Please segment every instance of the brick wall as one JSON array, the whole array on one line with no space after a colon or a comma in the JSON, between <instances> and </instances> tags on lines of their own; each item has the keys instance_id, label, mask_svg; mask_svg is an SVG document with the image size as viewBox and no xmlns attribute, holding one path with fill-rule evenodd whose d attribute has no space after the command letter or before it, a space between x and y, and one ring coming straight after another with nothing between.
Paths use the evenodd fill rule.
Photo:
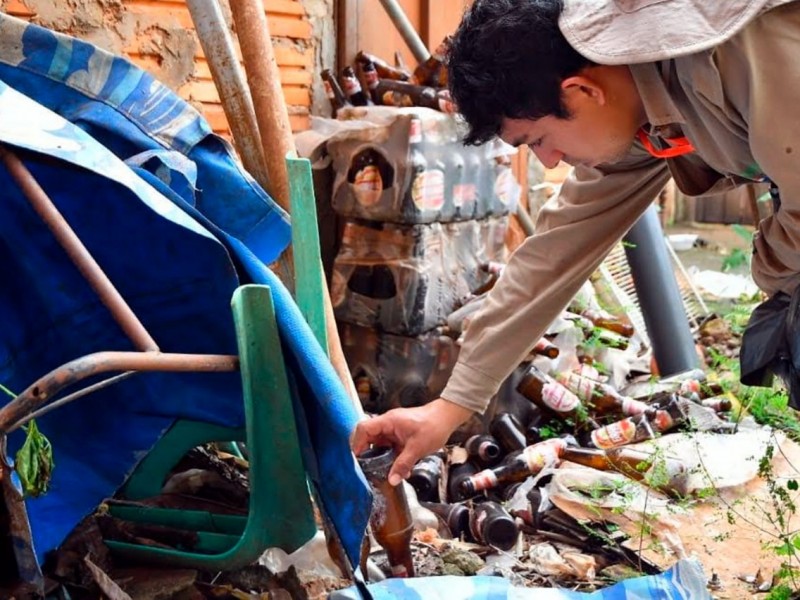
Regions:
<instances>
[{"instance_id":1,"label":"brick wall","mask_svg":"<svg viewBox=\"0 0 800 600\"><path fill-rule=\"evenodd\" d=\"M0 0L1 11L93 43L111 52L128 57L131 61L150 72L201 111L206 117L215 131L227 137L230 133L208 65L195 33L185 0L71 0L67 2L48 0ZM284 92L293 131L308 128L312 77L316 40L301 0L264 0ZM231 17L227 0L221 0L224 12Z\"/></svg>"}]
</instances>

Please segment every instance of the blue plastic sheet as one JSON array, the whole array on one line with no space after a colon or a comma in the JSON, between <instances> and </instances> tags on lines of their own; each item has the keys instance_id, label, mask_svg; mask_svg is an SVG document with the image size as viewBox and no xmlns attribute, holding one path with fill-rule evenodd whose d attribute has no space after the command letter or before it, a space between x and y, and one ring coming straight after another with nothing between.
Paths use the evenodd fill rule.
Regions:
<instances>
[{"instance_id":1,"label":"blue plastic sheet","mask_svg":"<svg viewBox=\"0 0 800 600\"><path fill-rule=\"evenodd\" d=\"M367 586L374 600L710 600L711 596L706 587L706 581L700 564L693 560L681 560L663 574L630 579L592 593L582 593L553 588L526 588L514 587L506 579L485 576L465 577L450 576L409 579L391 579ZM329 594L329 600L359 600L362 596L352 587Z\"/></svg>"},{"instance_id":2,"label":"blue plastic sheet","mask_svg":"<svg viewBox=\"0 0 800 600\"><path fill-rule=\"evenodd\" d=\"M355 562L369 513L369 491L349 451L348 436L357 418L336 375L286 290L267 268L291 239L287 217L239 166L227 146L192 108L137 68L90 45L0 14L0 139L19 155L162 349L166 352L236 354L236 343L230 310L231 294L240 283L268 283L273 289L279 328L296 394L295 403L304 435L306 467L351 559ZM138 375L58 409L39 420L39 427L53 443L56 463L51 490L41 498L26 501L36 554L40 560L63 541L69 530L113 492L176 418L191 418L227 426L243 425L243 407L239 374L138 374ZM131 344L1 166L0 183L5 194L0 205L0 310L0 382L18 393L50 370L81 356L102 350L133 350ZM10 436L10 454L21 442L21 431Z\"/></svg>"}]
</instances>

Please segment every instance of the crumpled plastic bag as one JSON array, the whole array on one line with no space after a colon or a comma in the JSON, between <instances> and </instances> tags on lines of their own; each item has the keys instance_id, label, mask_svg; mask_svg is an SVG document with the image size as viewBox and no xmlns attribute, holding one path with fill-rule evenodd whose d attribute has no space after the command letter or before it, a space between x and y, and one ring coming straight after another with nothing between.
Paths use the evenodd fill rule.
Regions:
<instances>
[{"instance_id":1,"label":"crumpled plastic bag","mask_svg":"<svg viewBox=\"0 0 800 600\"><path fill-rule=\"evenodd\" d=\"M619 473L601 471L576 465L564 466L557 470L548 486L549 495L555 505L576 520L605 521L617 524L633 539L643 536L651 536L662 545L663 549L681 559L686 557L679 531L680 525L674 516L685 513L684 509L670 502L668 498L659 492L651 490ZM641 526L646 521L647 527Z\"/></svg>"}]
</instances>

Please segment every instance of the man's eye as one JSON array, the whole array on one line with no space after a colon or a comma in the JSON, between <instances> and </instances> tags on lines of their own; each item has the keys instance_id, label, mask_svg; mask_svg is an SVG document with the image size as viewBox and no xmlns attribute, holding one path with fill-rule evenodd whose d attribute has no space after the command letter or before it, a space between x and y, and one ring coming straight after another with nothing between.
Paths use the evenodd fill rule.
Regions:
<instances>
[{"instance_id":1,"label":"man's eye","mask_svg":"<svg viewBox=\"0 0 800 600\"><path fill-rule=\"evenodd\" d=\"M543 138L541 137L533 141L528 144L529 147L534 148L541 146L541 145Z\"/></svg>"}]
</instances>

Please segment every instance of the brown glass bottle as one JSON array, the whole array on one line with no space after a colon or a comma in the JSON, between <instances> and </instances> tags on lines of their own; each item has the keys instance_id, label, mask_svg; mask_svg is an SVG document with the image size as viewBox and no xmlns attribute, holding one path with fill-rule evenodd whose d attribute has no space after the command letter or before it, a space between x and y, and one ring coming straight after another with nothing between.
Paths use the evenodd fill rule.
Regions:
<instances>
[{"instance_id":1,"label":"brown glass bottle","mask_svg":"<svg viewBox=\"0 0 800 600\"><path fill-rule=\"evenodd\" d=\"M728 412L732 410L733 404L730 398L723 396L712 396L714 397L705 398L700 401L700 404L705 407L710 408L717 412Z\"/></svg>"},{"instance_id":2,"label":"brown glass bottle","mask_svg":"<svg viewBox=\"0 0 800 600\"><path fill-rule=\"evenodd\" d=\"M361 71L373 104L381 104L380 98L377 89L379 81L379 77L375 65L372 61L366 61L362 63L358 63L361 65Z\"/></svg>"},{"instance_id":3,"label":"brown glass bottle","mask_svg":"<svg viewBox=\"0 0 800 600\"><path fill-rule=\"evenodd\" d=\"M380 58L374 55L360 51L356 56L356 60L362 64L369 62L373 63L380 78L385 79L389 79L401 81L408 81L412 76L407 70L402 68L393 66Z\"/></svg>"},{"instance_id":4,"label":"brown glass bottle","mask_svg":"<svg viewBox=\"0 0 800 600\"><path fill-rule=\"evenodd\" d=\"M385 79L381 79L378 84L377 89L378 94L382 99L387 92L395 92L408 97L413 105L423 107L429 108L443 112L452 112L452 108L448 105L453 103L443 91L438 91L434 88L429 86L420 86L405 82Z\"/></svg>"},{"instance_id":5,"label":"brown glass bottle","mask_svg":"<svg viewBox=\"0 0 800 600\"><path fill-rule=\"evenodd\" d=\"M508 550L513 547L516 542L519 532L518 528L513 518L499 503L492 501L485 501L474 505L469 518L470 532L476 542L496 547L502 550Z\"/></svg>"},{"instance_id":6,"label":"brown glass bottle","mask_svg":"<svg viewBox=\"0 0 800 600\"><path fill-rule=\"evenodd\" d=\"M589 378L585 377L573 372L563 372L556 375L556 380L577 396L589 408L600 414L618 413L627 416L633 416L647 412L649 408L647 404L641 401L622 395L611 386Z\"/></svg>"},{"instance_id":7,"label":"brown glass bottle","mask_svg":"<svg viewBox=\"0 0 800 600\"><path fill-rule=\"evenodd\" d=\"M616 470L633 479L644 482L667 492L683 496L687 494L688 470L686 465L678 459L646 452L630 448L615 448L604 451L598 449L582 448L566 448L561 456L563 460L572 462L601 470Z\"/></svg>"},{"instance_id":8,"label":"brown glass bottle","mask_svg":"<svg viewBox=\"0 0 800 600\"><path fill-rule=\"evenodd\" d=\"M348 100L342 89L330 69L324 69L321 73L321 77L323 81L325 92L331 104L334 118L341 108L352 105Z\"/></svg>"},{"instance_id":9,"label":"brown glass bottle","mask_svg":"<svg viewBox=\"0 0 800 600\"><path fill-rule=\"evenodd\" d=\"M527 446L522 425L518 419L511 413L504 412L496 415L490 424L489 430L492 436L499 442L501 446L507 453L520 450Z\"/></svg>"},{"instance_id":10,"label":"brown glass bottle","mask_svg":"<svg viewBox=\"0 0 800 600\"><path fill-rule=\"evenodd\" d=\"M554 345L551 341L544 337L542 337L534 346L532 352L537 355L545 356L549 358L554 359L558 357L560 352L558 347Z\"/></svg>"},{"instance_id":11,"label":"brown glass bottle","mask_svg":"<svg viewBox=\"0 0 800 600\"><path fill-rule=\"evenodd\" d=\"M587 309L580 314L589 319L597 327L609 330L621 335L629 338L633 335L634 331L633 325L626 318L615 316L603 310Z\"/></svg>"},{"instance_id":12,"label":"brown glass bottle","mask_svg":"<svg viewBox=\"0 0 800 600\"><path fill-rule=\"evenodd\" d=\"M541 429L538 425L534 424L528 424L525 429L525 438L527 446L533 445L542 441Z\"/></svg>"},{"instance_id":13,"label":"brown glass bottle","mask_svg":"<svg viewBox=\"0 0 800 600\"><path fill-rule=\"evenodd\" d=\"M352 67L348 65L342 71L341 75L342 87L347 98L353 106L365 106L373 104L371 100L363 90L361 84L358 79L355 72Z\"/></svg>"},{"instance_id":14,"label":"brown glass bottle","mask_svg":"<svg viewBox=\"0 0 800 600\"><path fill-rule=\"evenodd\" d=\"M477 473L479 468L469 461L462 463L450 465L448 474L447 491L448 495L447 500L452 503L459 502L474 496L475 494L467 494L463 491L462 482Z\"/></svg>"},{"instance_id":15,"label":"brown glass bottle","mask_svg":"<svg viewBox=\"0 0 800 600\"><path fill-rule=\"evenodd\" d=\"M466 440L464 446L471 460L481 466L492 466L498 463L502 457L502 451L499 443L492 435L480 434L473 436Z\"/></svg>"},{"instance_id":16,"label":"brown glass bottle","mask_svg":"<svg viewBox=\"0 0 800 600\"><path fill-rule=\"evenodd\" d=\"M430 510L436 514L447 527L453 537L458 539L468 532L469 528L469 510L464 504L452 503L421 502L421 506Z\"/></svg>"},{"instance_id":17,"label":"brown glass bottle","mask_svg":"<svg viewBox=\"0 0 800 600\"><path fill-rule=\"evenodd\" d=\"M561 438L553 438L525 448L517 454L509 457L500 465L491 469L485 469L466 479L461 484L461 491L468 496L480 491L501 485L524 480L530 475L538 473L547 465L557 463L562 452L567 446L567 441Z\"/></svg>"},{"instance_id":18,"label":"brown glass bottle","mask_svg":"<svg viewBox=\"0 0 800 600\"><path fill-rule=\"evenodd\" d=\"M410 548L410 543L413 532L413 525L406 496L402 485L393 486L388 483L388 474L397 454L391 447L374 447L359 455L358 461L375 495L370 521L373 533L378 543L384 548L394 577L414 577L414 568Z\"/></svg>"},{"instance_id":19,"label":"brown glass bottle","mask_svg":"<svg viewBox=\"0 0 800 600\"><path fill-rule=\"evenodd\" d=\"M688 419L688 415L683 405L684 402L692 402L674 394L669 400L661 403L661 407L654 411L649 411L648 416L654 429L658 432L663 433L670 431L686 423Z\"/></svg>"},{"instance_id":20,"label":"brown glass bottle","mask_svg":"<svg viewBox=\"0 0 800 600\"><path fill-rule=\"evenodd\" d=\"M582 406L579 397L557 381L533 365L532 364L517 386L517 391L541 408L554 413L561 418L568 419L582 420L580 414Z\"/></svg>"},{"instance_id":21,"label":"brown glass bottle","mask_svg":"<svg viewBox=\"0 0 800 600\"><path fill-rule=\"evenodd\" d=\"M444 463L440 454L433 454L422 458L412 469L408 479L409 484L415 489L419 502L437 502L440 500L439 489L439 485L444 467Z\"/></svg>"},{"instance_id":22,"label":"brown glass bottle","mask_svg":"<svg viewBox=\"0 0 800 600\"><path fill-rule=\"evenodd\" d=\"M444 61L450 42L450 38L448 35L427 59L418 65L415 69L413 75L413 79L417 84L438 87L447 87L448 80L447 71Z\"/></svg>"},{"instance_id":23,"label":"brown glass bottle","mask_svg":"<svg viewBox=\"0 0 800 600\"><path fill-rule=\"evenodd\" d=\"M584 442L585 446L603 449L609 449L654 438L655 433L646 414L629 417L596 429L589 434Z\"/></svg>"}]
</instances>

